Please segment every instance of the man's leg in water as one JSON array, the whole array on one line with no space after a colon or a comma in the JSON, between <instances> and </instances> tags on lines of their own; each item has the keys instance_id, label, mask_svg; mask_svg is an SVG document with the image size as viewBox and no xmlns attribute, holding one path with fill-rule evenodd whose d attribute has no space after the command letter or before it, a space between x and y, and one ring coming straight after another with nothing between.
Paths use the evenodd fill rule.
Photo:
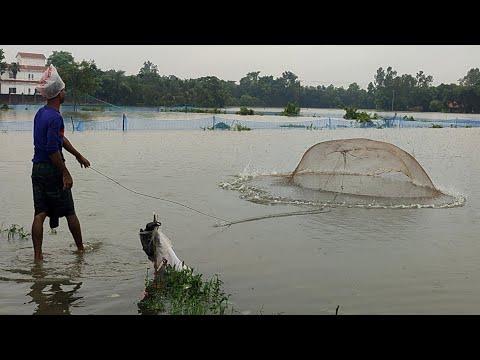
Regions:
<instances>
[{"instance_id":1,"label":"man's leg in water","mask_svg":"<svg viewBox=\"0 0 480 360\"><path fill-rule=\"evenodd\" d=\"M34 260L39 261L43 259L42 247L43 239L43 224L46 217L46 213L42 212L34 216L34 218L31 231L32 235L32 240L34 248Z\"/></svg>"},{"instance_id":2,"label":"man's leg in water","mask_svg":"<svg viewBox=\"0 0 480 360\"><path fill-rule=\"evenodd\" d=\"M72 235L77 247L79 251L83 251L84 249L81 230L80 222L79 221L77 215L70 215L66 217L69 229Z\"/></svg>"}]
</instances>

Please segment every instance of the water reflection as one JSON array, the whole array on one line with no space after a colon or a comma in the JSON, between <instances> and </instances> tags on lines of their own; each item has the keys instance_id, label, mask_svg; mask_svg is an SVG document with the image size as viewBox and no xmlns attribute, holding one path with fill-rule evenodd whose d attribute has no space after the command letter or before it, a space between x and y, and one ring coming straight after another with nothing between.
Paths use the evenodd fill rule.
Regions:
<instances>
[{"instance_id":1,"label":"water reflection","mask_svg":"<svg viewBox=\"0 0 480 360\"><path fill-rule=\"evenodd\" d=\"M76 295L83 282L77 282L73 281L69 278L59 278L51 277L51 271L45 267L43 263L38 263L33 266L32 271L32 275L35 280L30 288L31 291L26 294L33 299L28 303L36 303L37 305L32 315L71 315L70 309L72 306L78 306L80 301L84 297ZM83 261L82 256L79 256L73 267L73 273L77 274Z\"/></svg>"}]
</instances>

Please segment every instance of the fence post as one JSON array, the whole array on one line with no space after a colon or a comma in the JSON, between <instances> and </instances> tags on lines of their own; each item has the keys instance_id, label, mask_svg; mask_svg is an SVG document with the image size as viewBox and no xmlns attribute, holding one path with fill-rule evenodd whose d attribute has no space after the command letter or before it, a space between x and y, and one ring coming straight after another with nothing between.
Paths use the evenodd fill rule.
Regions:
<instances>
[{"instance_id":1,"label":"fence post","mask_svg":"<svg viewBox=\"0 0 480 360\"><path fill-rule=\"evenodd\" d=\"M73 133L75 130L74 123L73 118L74 117L71 117L72 127Z\"/></svg>"},{"instance_id":2,"label":"fence post","mask_svg":"<svg viewBox=\"0 0 480 360\"><path fill-rule=\"evenodd\" d=\"M215 116L213 116L213 123L212 130L215 130Z\"/></svg>"},{"instance_id":3,"label":"fence post","mask_svg":"<svg viewBox=\"0 0 480 360\"><path fill-rule=\"evenodd\" d=\"M123 114L122 129L122 131L125 131L125 117L126 119L125 114Z\"/></svg>"}]
</instances>

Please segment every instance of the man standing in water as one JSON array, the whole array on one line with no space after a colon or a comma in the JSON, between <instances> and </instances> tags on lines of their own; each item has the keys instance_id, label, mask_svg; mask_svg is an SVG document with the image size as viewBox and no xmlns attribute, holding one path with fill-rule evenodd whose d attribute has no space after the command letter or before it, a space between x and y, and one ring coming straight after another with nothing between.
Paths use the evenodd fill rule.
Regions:
<instances>
[{"instance_id":1,"label":"man standing in water","mask_svg":"<svg viewBox=\"0 0 480 360\"><path fill-rule=\"evenodd\" d=\"M42 249L43 237L43 223L47 216L54 220L64 216L66 217L69 229L79 251L83 251L84 249L80 224L75 212L71 189L73 185L73 180L65 164L62 148L71 153L82 166L86 168L90 166L90 162L77 151L64 135L64 120L60 113L60 105L64 102L65 94L65 85L54 66L50 65L43 75L36 88L47 100L47 104L38 110L34 119L33 132L34 152L31 178L32 182L35 213L31 231L34 250L34 260L39 261L43 259Z\"/></svg>"}]
</instances>

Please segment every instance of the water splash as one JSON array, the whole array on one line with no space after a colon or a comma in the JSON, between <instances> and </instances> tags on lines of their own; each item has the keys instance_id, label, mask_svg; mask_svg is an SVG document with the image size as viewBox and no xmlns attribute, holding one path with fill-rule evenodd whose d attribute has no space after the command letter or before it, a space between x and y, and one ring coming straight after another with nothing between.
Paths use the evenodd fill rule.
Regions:
<instances>
[{"instance_id":1,"label":"water splash","mask_svg":"<svg viewBox=\"0 0 480 360\"><path fill-rule=\"evenodd\" d=\"M282 173L264 174L248 174L244 172L229 181L220 182L219 187L225 190L238 191L241 198L254 203L266 205L294 205L309 206L317 208L322 207L334 208L339 207L347 208L396 209L448 208L460 207L465 205L466 199L465 195L449 193L444 190L439 189L439 195L434 197L420 198L369 196L341 193L304 188L300 186L289 183L289 174Z\"/></svg>"}]
</instances>

